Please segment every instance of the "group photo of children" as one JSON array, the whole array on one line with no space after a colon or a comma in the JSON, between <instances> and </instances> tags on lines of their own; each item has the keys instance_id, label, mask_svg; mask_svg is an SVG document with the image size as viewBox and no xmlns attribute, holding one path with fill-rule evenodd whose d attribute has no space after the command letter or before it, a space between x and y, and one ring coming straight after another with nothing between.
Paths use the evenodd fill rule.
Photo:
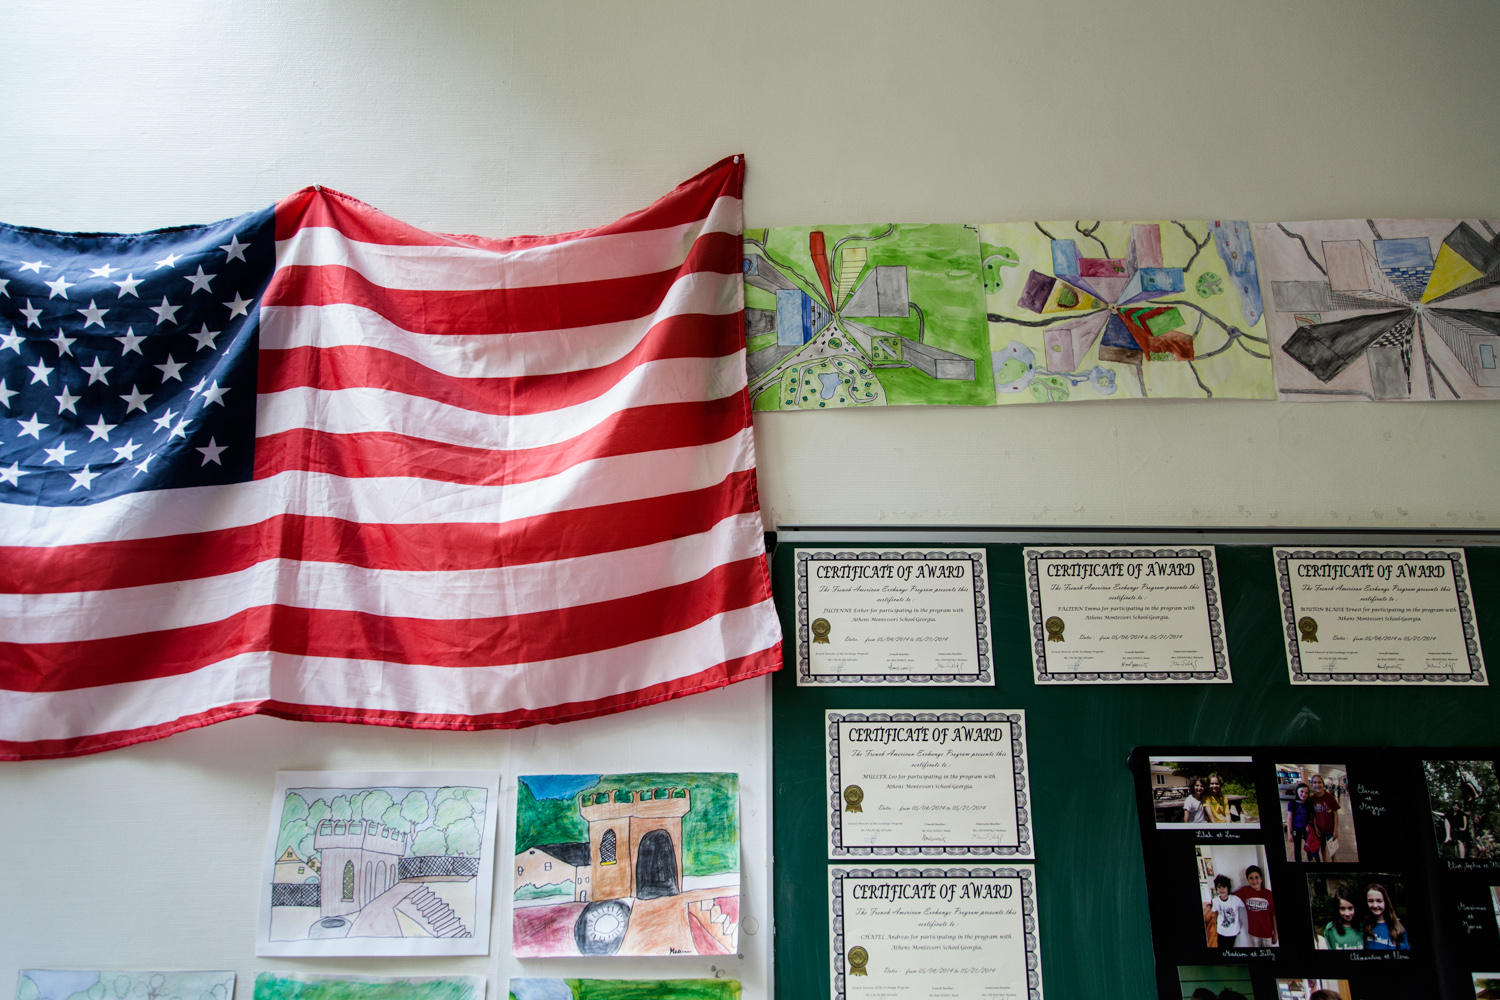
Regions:
<instances>
[{"instance_id":1,"label":"group photo of children","mask_svg":"<svg viewBox=\"0 0 1500 1000\"><path fill-rule=\"evenodd\" d=\"M1335 979L1293 978L1277 980L1277 1000L1353 1000L1348 980Z\"/></svg>"},{"instance_id":2,"label":"group photo of children","mask_svg":"<svg viewBox=\"0 0 1500 1000\"><path fill-rule=\"evenodd\" d=\"M1200 845L1196 847L1196 861L1206 941L1209 948L1253 948L1277 946L1276 910L1263 846L1250 844L1233 845Z\"/></svg>"},{"instance_id":3,"label":"group photo of children","mask_svg":"<svg viewBox=\"0 0 1500 1000\"><path fill-rule=\"evenodd\" d=\"M1500 787L1494 763L1490 761L1423 761L1439 856L1457 859L1485 859L1500 858Z\"/></svg>"},{"instance_id":4,"label":"group photo of children","mask_svg":"<svg viewBox=\"0 0 1500 1000\"><path fill-rule=\"evenodd\" d=\"M1351 863L1359 860L1347 768L1341 764L1314 764L1278 763L1275 767L1280 802L1286 860L1294 862Z\"/></svg>"},{"instance_id":5,"label":"group photo of children","mask_svg":"<svg viewBox=\"0 0 1500 1000\"><path fill-rule=\"evenodd\" d=\"M1411 948L1404 897L1404 884L1398 877L1384 874L1357 874L1336 876L1318 875L1308 877L1309 892L1316 948L1320 950L1405 951Z\"/></svg>"},{"instance_id":6,"label":"group photo of children","mask_svg":"<svg viewBox=\"0 0 1500 1000\"><path fill-rule=\"evenodd\" d=\"M1152 791L1157 829L1190 828L1208 828L1224 824L1239 824L1246 828L1259 828L1260 820L1254 770L1248 758L1183 758L1172 760L1152 758L1150 762Z\"/></svg>"}]
</instances>

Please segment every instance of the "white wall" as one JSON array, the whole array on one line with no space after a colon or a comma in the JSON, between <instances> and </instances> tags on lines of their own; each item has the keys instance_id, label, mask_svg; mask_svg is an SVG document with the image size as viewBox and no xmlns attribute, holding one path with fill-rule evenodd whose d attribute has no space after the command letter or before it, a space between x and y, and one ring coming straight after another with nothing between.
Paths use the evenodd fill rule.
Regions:
<instances>
[{"instance_id":1,"label":"white wall","mask_svg":"<svg viewBox=\"0 0 1500 1000\"><path fill-rule=\"evenodd\" d=\"M747 222L754 225L887 221L993 221L1047 218L1500 216L1493 72L1500 4L1328 0L1318 3L1011 2L949 3L416 3L292 0L7 3L0 8L0 220L60 229L127 230L229 217L314 182L336 187L424 228L497 235L584 227L618 217L728 152L748 154ZM761 415L757 420L767 523L1496 526L1500 407L1480 404L1357 405L1166 401L1072 406ZM279 768L488 766L517 769L667 767L695 727L719 748L714 765L745 772L748 858L763 863L766 784L763 684L612 720L510 734L426 734L248 720L90 759L1 768L0 992L23 965L431 970L433 962L256 962L250 928L272 771ZM444 968L491 972L497 992L510 968L502 906L491 959L444 962ZM763 997L766 932L731 970ZM623 974L643 976L663 963L632 963ZM529 962L557 975L578 968Z\"/></svg>"}]
</instances>

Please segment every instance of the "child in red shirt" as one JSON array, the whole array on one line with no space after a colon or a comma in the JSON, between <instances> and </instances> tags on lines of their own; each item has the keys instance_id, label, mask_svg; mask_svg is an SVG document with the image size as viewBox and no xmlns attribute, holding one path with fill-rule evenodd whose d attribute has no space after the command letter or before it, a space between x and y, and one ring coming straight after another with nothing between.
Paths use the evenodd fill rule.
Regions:
<instances>
[{"instance_id":1,"label":"child in red shirt","mask_svg":"<svg viewBox=\"0 0 1500 1000\"><path fill-rule=\"evenodd\" d=\"M1251 865L1246 870L1246 880L1248 884L1236 890L1234 894L1244 903L1247 913L1247 947L1273 947L1277 945L1273 894L1263 887L1263 875L1260 867Z\"/></svg>"}]
</instances>

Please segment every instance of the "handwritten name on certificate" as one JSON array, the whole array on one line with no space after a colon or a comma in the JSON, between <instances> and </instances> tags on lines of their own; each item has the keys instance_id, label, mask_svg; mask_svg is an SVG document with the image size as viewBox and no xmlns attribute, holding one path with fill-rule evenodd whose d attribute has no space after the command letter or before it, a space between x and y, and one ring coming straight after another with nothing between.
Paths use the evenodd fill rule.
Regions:
<instances>
[{"instance_id":1,"label":"handwritten name on certificate","mask_svg":"<svg viewBox=\"0 0 1500 1000\"><path fill-rule=\"evenodd\" d=\"M1039 682L1132 683L1231 682L1215 551L1212 547L1178 548L1047 549L1024 548L1035 679Z\"/></svg>"},{"instance_id":2,"label":"handwritten name on certificate","mask_svg":"<svg viewBox=\"0 0 1500 1000\"><path fill-rule=\"evenodd\" d=\"M993 685L988 629L987 575L984 549L797 549L795 563L797 684L806 685L886 684L936 686Z\"/></svg>"},{"instance_id":3,"label":"handwritten name on certificate","mask_svg":"<svg viewBox=\"0 0 1500 1000\"><path fill-rule=\"evenodd\" d=\"M1487 684L1479 643L1465 557L1462 549L1327 549L1275 548L1274 555L1291 680L1293 684Z\"/></svg>"},{"instance_id":4,"label":"handwritten name on certificate","mask_svg":"<svg viewBox=\"0 0 1500 1000\"><path fill-rule=\"evenodd\" d=\"M866 712L829 711L825 713L830 858L870 857L1033 858L1034 852L1026 759L1025 716L1021 710L966 712L896 711Z\"/></svg>"},{"instance_id":5,"label":"handwritten name on certificate","mask_svg":"<svg viewBox=\"0 0 1500 1000\"><path fill-rule=\"evenodd\" d=\"M1042 1000L1042 979L1034 871L1028 866L979 866L970 868L830 869L832 1000Z\"/></svg>"}]
</instances>

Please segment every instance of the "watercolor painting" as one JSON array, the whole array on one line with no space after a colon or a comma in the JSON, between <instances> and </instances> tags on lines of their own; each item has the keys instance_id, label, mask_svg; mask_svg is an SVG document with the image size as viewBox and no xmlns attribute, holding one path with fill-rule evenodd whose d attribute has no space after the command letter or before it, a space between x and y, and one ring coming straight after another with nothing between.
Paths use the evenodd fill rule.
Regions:
<instances>
[{"instance_id":1,"label":"watercolor painting","mask_svg":"<svg viewBox=\"0 0 1500 1000\"><path fill-rule=\"evenodd\" d=\"M721 955L737 953L740 881L738 775L731 773L641 773L612 775L532 775L519 778L514 876L513 950L516 957L640 955Z\"/></svg>"},{"instance_id":2,"label":"watercolor painting","mask_svg":"<svg viewBox=\"0 0 1500 1000\"><path fill-rule=\"evenodd\" d=\"M1421 400L1500 399L1500 235L1493 221L1445 219L1407 220L1361 219L1256 224L1256 240L1267 291L1270 328L1279 398L1289 400Z\"/></svg>"},{"instance_id":3,"label":"watercolor painting","mask_svg":"<svg viewBox=\"0 0 1500 1000\"><path fill-rule=\"evenodd\" d=\"M744 238L745 313L749 391L757 410L829 409L843 407L926 404L993 404L979 267L977 226L883 224L861 226L790 227L747 231Z\"/></svg>"},{"instance_id":4,"label":"watercolor painting","mask_svg":"<svg viewBox=\"0 0 1500 1000\"><path fill-rule=\"evenodd\" d=\"M514 978L510 981L510 1000L741 1000L741 984L735 979L717 979L629 980L604 979Z\"/></svg>"},{"instance_id":5,"label":"watercolor painting","mask_svg":"<svg viewBox=\"0 0 1500 1000\"><path fill-rule=\"evenodd\" d=\"M257 955L448 955L487 954L499 777L493 772L278 772L269 831L257 945Z\"/></svg>"},{"instance_id":6,"label":"watercolor painting","mask_svg":"<svg viewBox=\"0 0 1500 1000\"><path fill-rule=\"evenodd\" d=\"M981 261L996 401L1002 404L1136 398L1274 398L1274 382L1251 227L1243 221L1106 222L1082 221L981 224Z\"/></svg>"},{"instance_id":7,"label":"watercolor painting","mask_svg":"<svg viewBox=\"0 0 1500 1000\"><path fill-rule=\"evenodd\" d=\"M279 972L260 972L255 979L253 1000L485 1000L486 980L483 976L381 977L302 974Z\"/></svg>"},{"instance_id":8,"label":"watercolor painting","mask_svg":"<svg viewBox=\"0 0 1500 1000\"><path fill-rule=\"evenodd\" d=\"M20 970L15 1000L233 1000L236 975L231 971L190 971L184 972L128 971Z\"/></svg>"}]
</instances>

